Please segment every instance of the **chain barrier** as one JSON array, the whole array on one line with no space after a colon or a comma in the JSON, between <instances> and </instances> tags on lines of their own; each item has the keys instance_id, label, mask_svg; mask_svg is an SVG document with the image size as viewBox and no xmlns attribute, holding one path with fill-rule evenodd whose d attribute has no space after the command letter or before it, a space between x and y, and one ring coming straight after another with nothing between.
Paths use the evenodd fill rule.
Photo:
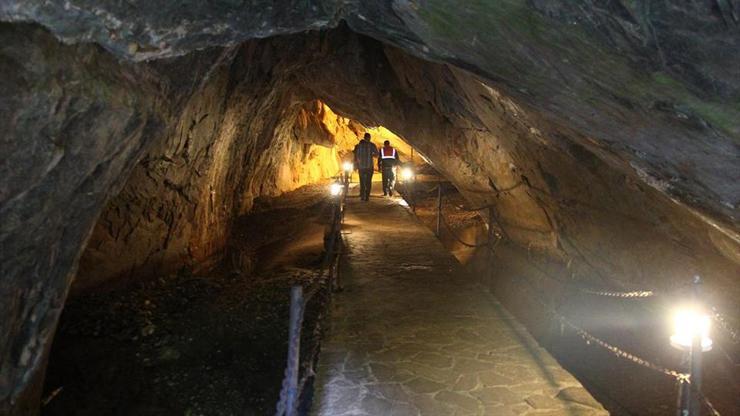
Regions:
<instances>
[{"instance_id":1,"label":"chain barrier","mask_svg":"<svg viewBox=\"0 0 740 416\"><path fill-rule=\"evenodd\" d=\"M718 311L716 307L713 306L710 308L712 312L712 317L719 325L730 337L733 343L740 343L740 338L738 335L738 331L731 326L727 321L725 317Z\"/></svg>"},{"instance_id":2,"label":"chain barrier","mask_svg":"<svg viewBox=\"0 0 740 416\"><path fill-rule=\"evenodd\" d=\"M434 189L438 189L440 191L439 196L439 201L438 208L439 212L438 215L442 223L448 231L453 237L456 240L461 244L469 248L475 248L490 247L490 241L480 244L472 244L464 241L455 233L453 229L447 221L444 215L444 212L442 208L444 205L444 200L441 193L441 185L437 185ZM465 210L471 212L484 210L492 207L489 205L479 209L469 210ZM498 245L499 239L494 245L491 249ZM493 226L489 223L489 227ZM451 205L456 206L455 203Z\"/></svg>"},{"instance_id":3,"label":"chain barrier","mask_svg":"<svg viewBox=\"0 0 740 416\"><path fill-rule=\"evenodd\" d=\"M643 298L652 297L656 294L651 290L645 290L626 292L596 291L584 288L576 288L581 292L592 295L597 296L609 297L624 298Z\"/></svg>"},{"instance_id":4,"label":"chain barrier","mask_svg":"<svg viewBox=\"0 0 740 416\"><path fill-rule=\"evenodd\" d=\"M653 290L618 291L612 291L596 290L580 287L575 287L576 290L594 296L612 297L625 299L636 298L645 298L657 296ZM456 240L463 245L470 248L475 248L486 247L490 243L478 244L473 244L465 242L458 236L454 232L452 228L446 220L442 212L440 211L441 221ZM470 212L477 212L492 208L492 204L474 208L467 208L463 206L455 204L450 204L458 209ZM733 338L737 339L736 332L727 331L734 335ZM521 182L509 189L514 189L523 183ZM435 190L441 185L439 185L431 190ZM440 204L440 208L445 204ZM723 320L722 324L727 324ZM557 279L562 283L566 283Z\"/></svg>"},{"instance_id":5,"label":"chain barrier","mask_svg":"<svg viewBox=\"0 0 740 416\"><path fill-rule=\"evenodd\" d=\"M645 290L619 291L597 290L574 285L570 282L566 282L555 278L546 273L545 275L578 291L589 295L625 299L643 299L655 297L661 294L649 289ZM740 343L740 332L731 326L725 317L718 311L716 307L711 306L712 318L717 322L719 327L727 333L732 342L736 344ZM454 233L451 226L447 222L442 212L440 212L441 221L456 240L463 245L470 248L475 248L486 247L490 243L478 244L471 244L464 241ZM461 205L455 204L450 204L459 209L471 212L477 212L493 208L491 204L474 208L467 208ZM499 192L504 192L513 189L523 184L523 181L509 188Z\"/></svg>"},{"instance_id":6,"label":"chain barrier","mask_svg":"<svg viewBox=\"0 0 740 416\"><path fill-rule=\"evenodd\" d=\"M443 215L440 215L441 221L445 226L453 237L461 244L469 248L477 248L486 247L490 244L487 242L480 244L473 244L463 241L460 237L456 235L452 228L447 222Z\"/></svg>"},{"instance_id":7,"label":"chain barrier","mask_svg":"<svg viewBox=\"0 0 740 416\"><path fill-rule=\"evenodd\" d=\"M690 374L671 369L654 363L609 343L599 338L573 323L565 317L561 315L552 307L543 301L545 297L540 293L536 299L562 326L566 326L572 330L589 345L594 344L608 351L615 356L651 370L658 372L675 379L679 383L690 383ZM659 295L653 290L612 291L591 289L582 287L573 286L572 282L565 282L551 276L542 270L544 276L557 281L588 295L625 299L643 299L655 297ZM440 190L438 207L440 219L453 237L461 244L470 248L477 248L490 246L490 240L483 244L471 244L458 237L444 217L442 207L444 206ZM734 343L738 343L738 332L732 328L724 317L715 307L711 307L713 318L730 336ZM699 392L702 403L709 411L712 416L721 416L717 410L703 393ZM451 204L461 210L473 212L488 209L492 209L492 205L469 209L461 205ZM516 282L524 282L536 292L540 292L527 277L523 279L517 279ZM500 192L505 192L524 184L521 182L509 189ZM500 237L491 248L492 251L502 239ZM494 224L489 224L490 228Z\"/></svg>"},{"instance_id":8,"label":"chain barrier","mask_svg":"<svg viewBox=\"0 0 740 416\"><path fill-rule=\"evenodd\" d=\"M675 378L680 381L689 380L689 374L683 373L660 366L619 348L591 334L585 330L577 326L562 316L556 313L556 316L560 322L574 330L581 338L585 340L588 345L592 342L611 352L616 356L630 361L641 366L654 370Z\"/></svg>"},{"instance_id":9,"label":"chain barrier","mask_svg":"<svg viewBox=\"0 0 740 416\"><path fill-rule=\"evenodd\" d=\"M493 194L497 196L503 193L507 193L520 187L526 183L523 181L521 181L507 188L498 189L482 191L480 190L466 189L462 189L463 191L476 194Z\"/></svg>"},{"instance_id":10,"label":"chain barrier","mask_svg":"<svg viewBox=\"0 0 740 416\"><path fill-rule=\"evenodd\" d=\"M449 204L460 210L470 212L477 212L482 211L488 209L492 207L492 205L487 205L475 208L468 208L462 205L451 203Z\"/></svg>"},{"instance_id":11,"label":"chain barrier","mask_svg":"<svg viewBox=\"0 0 740 416\"><path fill-rule=\"evenodd\" d=\"M542 306L562 325L571 327L589 346L591 342L606 349L616 356L630 361L634 363L670 376L680 380L688 380L688 374L683 373L660 366L638 356L621 349L591 334L582 328L574 324L569 320L558 312L544 301L544 296L538 288L527 277L514 280L517 282L525 282L538 296L535 300Z\"/></svg>"},{"instance_id":12,"label":"chain barrier","mask_svg":"<svg viewBox=\"0 0 740 416\"><path fill-rule=\"evenodd\" d=\"M690 375L658 365L609 343L591 334L582 328L572 323L544 301L544 296L541 292L527 277L515 280L517 282L523 282L538 295L534 299L546 310L557 319L562 326L567 326L573 330L589 345L593 343L607 350L617 357L628 360L633 363L674 378L677 382L690 384ZM719 413L703 392L699 391L699 393L702 403L709 411L712 416L721 416Z\"/></svg>"}]
</instances>

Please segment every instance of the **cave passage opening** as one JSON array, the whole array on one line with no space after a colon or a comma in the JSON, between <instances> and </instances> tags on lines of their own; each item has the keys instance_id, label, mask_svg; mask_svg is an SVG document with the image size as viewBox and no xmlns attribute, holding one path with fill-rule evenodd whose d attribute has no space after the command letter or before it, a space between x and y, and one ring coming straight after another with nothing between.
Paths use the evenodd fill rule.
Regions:
<instances>
[{"instance_id":1,"label":"cave passage opening","mask_svg":"<svg viewBox=\"0 0 740 416\"><path fill-rule=\"evenodd\" d=\"M352 151L365 132L372 134L372 142L380 148L387 139L396 150L403 164L439 180L427 159L404 139L383 126L369 127L338 114L319 99L301 103L291 119L291 129L277 129L268 152L282 152L268 177L275 188L261 185L248 213L232 220L223 249L202 260L190 256L194 248L179 256L170 255L178 237L172 237L183 230L164 209L177 209L177 204L167 205L162 189L183 200L191 184L174 185L179 172L165 172L165 188L149 188L139 181L157 174L151 162L164 156L147 154L136 169L147 171L143 175L133 172L119 194L111 197L85 248L51 349L43 396L43 415L120 413L126 414L219 413L268 413L274 410L286 353L287 297L290 285L312 283L321 262L327 216L330 210L326 187L341 176L343 161L352 160ZM146 195L151 200L161 201L155 212L140 212L144 217L120 222L121 210L133 216L132 195ZM317 318L318 305L307 314L308 326ZM380 186L380 172L372 176L376 193ZM172 230L156 235L159 223ZM213 193L207 197L207 209L213 208ZM185 209L180 215L200 216ZM356 171L351 179L354 188L358 181ZM116 253L122 246L129 247L127 253ZM167 162L177 164L177 152ZM138 224L125 232L120 230L132 224ZM181 151L197 152L194 146ZM306 338L308 346L317 340ZM224 187L220 192L235 192Z\"/></svg>"},{"instance_id":2,"label":"cave passage opening","mask_svg":"<svg viewBox=\"0 0 740 416\"><path fill-rule=\"evenodd\" d=\"M555 115L521 88L450 64L427 60L400 48L354 32L347 28L274 37L137 64L118 61L95 45L63 45L39 27L3 28L10 44L20 44L60 74L59 80L32 79L33 94L50 94L55 123L48 124L65 145L38 156L54 175L27 175L43 184L19 195L16 201L52 201L24 215L30 225L48 225L43 244L29 239L18 225L9 233L19 247L39 247L36 258L50 259L54 267L41 267L33 262L11 269L12 276L45 276L25 281L4 306L14 322L3 357L3 379L16 380L5 395L39 395L30 385L42 378L50 340L73 279L72 292L96 288L109 278L120 281L145 275L173 276L139 282L117 300L102 291L77 306L68 305L69 330L90 334L101 343L129 342L135 337L148 340L142 350L122 352L126 359L142 363L139 368L112 367L91 375L76 364L64 372L106 390L100 397L114 398L122 389L109 381L117 372L130 370L147 383L126 386L126 397L150 397L143 409L133 400L126 404L133 413L199 412L198 404L220 402L261 412L274 406L263 398L275 396L279 383L271 367L283 357L273 346L284 341L268 324L286 321L284 306L290 282L309 278L320 248L325 188L304 186L323 182L338 172L348 149L338 145L337 137L347 134L356 143L356 130L375 125L378 137L392 131L408 141L450 185L449 192L468 206L495 206L502 235L508 240L494 259L497 273L479 273L494 280L482 282L515 302L512 309L535 335L550 336L554 333L538 308L506 283L518 273L536 274L532 263L578 283L603 288L649 287L668 290L693 273L707 276L707 297L722 310L733 311L740 292L736 282L739 246L725 217L711 223L666 192L666 185L629 160L639 152L604 146L615 132L583 128L582 119ZM294 269L276 278L283 286L264 285L259 279L242 284L253 297L247 302L228 286L241 279L233 270L261 270L256 258L268 258L296 228L310 237L304 246L291 248ZM122 401L86 402L64 390L51 368L44 397L52 398L44 412L64 414L72 406L81 413L98 414L101 406L121 407ZM89 349L79 345L56 351L65 360L109 362L113 349ZM613 406L640 409L646 399L624 386L616 400L603 390L598 397ZM196 392L180 388L179 379L201 387L201 371L248 384L246 389L212 383ZM733 375L717 375L710 388L732 408ZM254 317L248 334L235 331L234 310ZM467 239L476 240L485 224L465 221ZM228 348L210 349L205 339L237 338ZM152 319L161 308L176 330L157 332L167 324ZM223 279L205 279L203 273L227 265ZM250 395L260 379L272 389L266 396ZM568 305L561 287L546 287L546 293ZM177 400L154 394L151 382L166 387ZM658 392L655 406L673 402L671 393ZM605 113L619 112L594 100L590 105ZM638 126L648 122L636 115L622 123ZM200 303L203 293L220 300L216 304ZM565 105L566 110L583 115L592 111ZM719 356L713 372L728 372ZM202 330L200 338L181 335L196 328ZM217 314L223 318L217 325L203 319ZM481 265L474 253L466 253L471 265ZM255 243L233 248L235 238ZM49 81L71 88L48 90ZM95 309L94 319L78 319ZM189 360L198 371L179 365ZM190 345L188 353L172 345ZM630 322L630 331L645 322ZM21 68L16 72L42 76Z\"/></svg>"}]
</instances>

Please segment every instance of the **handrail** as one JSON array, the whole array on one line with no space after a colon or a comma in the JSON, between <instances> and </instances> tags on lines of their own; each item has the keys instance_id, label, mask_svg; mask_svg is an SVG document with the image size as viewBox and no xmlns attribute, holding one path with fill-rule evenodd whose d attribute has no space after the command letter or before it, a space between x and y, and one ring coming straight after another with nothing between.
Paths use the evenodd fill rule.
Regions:
<instances>
[{"instance_id":1,"label":"handrail","mask_svg":"<svg viewBox=\"0 0 740 416\"><path fill-rule=\"evenodd\" d=\"M649 361L598 338L559 313L556 309L544 301L545 297L541 294L534 298L561 324L561 328L568 327L589 345L596 345L605 349L617 357L625 359L647 368L675 378L680 386L691 386L692 392L696 392L699 402L714 416L719 416L719 413L706 396L700 391L700 387L692 385L690 374L667 368ZM471 212L489 210L489 226L488 241L482 244L472 244L464 241L457 235L445 218L443 206L442 185L440 183L430 191L437 190L437 229L436 236L440 236L439 223L443 224L454 238L461 244L470 248L488 247L492 255L494 248L504 239L501 237L497 238L495 243L491 243L494 237L493 228L493 222L495 218L495 207L491 204L469 210L463 206L451 204L459 209ZM652 298L656 296L664 296L665 294L650 289L619 291L600 290L574 285L572 281L565 281L557 278L542 270L544 276L565 285L567 290L575 290L588 295L631 300ZM718 311L716 307L710 306L711 316L729 336L730 340L734 343L738 343L738 331L730 325L725 317ZM536 292L540 292L526 275L523 279L515 279L520 284L525 284L531 287ZM497 193L506 192L521 186L525 182L521 182ZM568 263L568 268L575 259L571 258Z\"/></svg>"},{"instance_id":2,"label":"handrail","mask_svg":"<svg viewBox=\"0 0 740 416\"><path fill-rule=\"evenodd\" d=\"M294 416L298 414L308 380L315 376L313 366L319 352L319 344L318 340L322 331L321 323L323 316L323 312L317 317L313 332L315 339L311 351L301 365L300 342L304 315L308 304L314 297L318 293L328 285L330 294L336 290L341 290L341 285L339 279L339 260L341 252L341 226L347 188L337 201L332 201L332 218L329 233L329 238L325 243L325 254L320 271L321 277L318 283L304 294L303 286L299 285L291 287L291 296L288 345L288 357L279 400L276 406L276 416ZM299 379L299 374L303 368L302 374Z\"/></svg>"}]
</instances>

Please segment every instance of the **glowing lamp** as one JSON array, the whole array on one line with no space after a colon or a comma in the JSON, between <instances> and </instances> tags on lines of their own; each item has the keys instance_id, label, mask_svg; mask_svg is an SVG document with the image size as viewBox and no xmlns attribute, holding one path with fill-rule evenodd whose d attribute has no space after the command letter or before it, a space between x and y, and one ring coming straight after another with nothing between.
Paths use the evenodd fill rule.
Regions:
<instances>
[{"instance_id":1,"label":"glowing lamp","mask_svg":"<svg viewBox=\"0 0 740 416\"><path fill-rule=\"evenodd\" d=\"M354 167L352 162L347 161L343 163L343 169L346 173L350 173L352 172Z\"/></svg>"},{"instance_id":2,"label":"glowing lamp","mask_svg":"<svg viewBox=\"0 0 740 416\"><path fill-rule=\"evenodd\" d=\"M404 181L408 181L412 179L414 175L414 173L413 169L409 167L404 167L401 172L401 176Z\"/></svg>"},{"instance_id":3,"label":"glowing lamp","mask_svg":"<svg viewBox=\"0 0 740 416\"><path fill-rule=\"evenodd\" d=\"M341 194L343 189L343 185L339 182L335 182L330 185L330 195L335 197L340 195Z\"/></svg>"},{"instance_id":4,"label":"glowing lamp","mask_svg":"<svg viewBox=\"0 0 740 416\"><path fill-rule=\"evenodd\" d=\"M701 350L704 352L711 350L713 343L709 337L710 325L710 317L706 314L692 308L693 309L683 309L676 312L674 316L674 333L670 338L671 345L675 348L682 350L690 350L692 347L692 342L696 337L700 337L701 344Z\"/></svg>"}]
</instances>

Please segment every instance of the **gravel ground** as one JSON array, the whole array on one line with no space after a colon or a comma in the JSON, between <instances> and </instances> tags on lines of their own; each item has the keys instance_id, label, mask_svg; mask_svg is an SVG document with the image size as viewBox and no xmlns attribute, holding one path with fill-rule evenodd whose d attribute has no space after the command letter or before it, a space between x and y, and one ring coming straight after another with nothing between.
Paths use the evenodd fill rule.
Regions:
<instances>
[{"instance_id":1,"label":"gravel ground","mask_svg":"<svg viewBox=\"0 0 740 416\"><path fill-rule=\"evenodd\" d=\"M235 263L230 260L217 270L203 275L192 275L185 270L177 275L142 278L124 288L88 292L68 301L52 349L44 396L51 399L43 409L44 415L260 415L273 413L278 398L287 352L287 325L290 286L297 283L307 284L317 277L323 245L323 228L326 208L322 201L323 186L300 190L272 200L259 201L253 215L239 222L230 248L251 254L244 265L250 272L235 273ZM306 325L311 328L318 306L309 308ZM307 336L303 347L310 348L313 341Z\"/></svg>"}]
</instances>

